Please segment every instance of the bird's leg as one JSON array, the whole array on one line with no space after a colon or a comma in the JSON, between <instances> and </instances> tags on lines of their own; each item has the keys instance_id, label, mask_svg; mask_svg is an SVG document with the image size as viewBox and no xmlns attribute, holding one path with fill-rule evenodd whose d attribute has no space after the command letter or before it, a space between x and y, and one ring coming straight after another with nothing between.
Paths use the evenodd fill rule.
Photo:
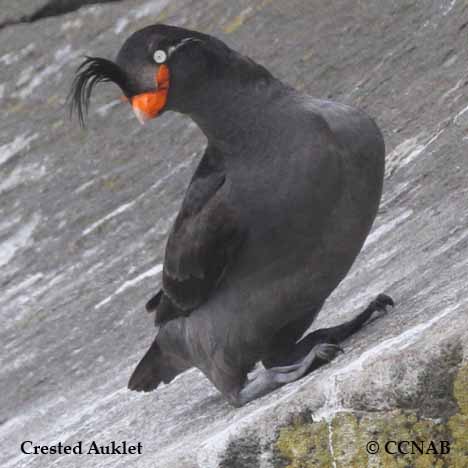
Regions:
<instances>
[{"instance_id":1,"label":"bird's leg","mask_svg":"<svg viewBox=\"0 0 468 468\"><path fill-rule=\"evenodd\" d=\"M384 294L379 294L364 310L354 318L344 323L337 326L324 329L319 329L314 331L307 335L297 343L293 354L295 357L302 356L308 352L308 350L320 343L333 343L338 344L359 330L374 317L374 313L385 313L388 306L394 306L394 302L391 297Z\"/></svg>"},{"instance_id":2,"label":"bird's leg","mask_svg":"<svg viewBox=\"0 0 468 468\"><path fill-rule=\"evenodd\" d=\"M298 342L291 353L283 359L284 365L271 367L258 371L252 379L247 381L240 391L230 395L229 400L234 406L241 406L254 399L263 396L277 388L283 385L297 380L322 365L333 360L342 349L337 344L362 328L373 316L377 312L381 313L386 311L386 307L394 305L393 299L384 294L379 294L365 309L353 319L340 325L331 328L315 330Z\"/></svg>"},{"instance_id":3,"label":"bird's leg","mask_svg":"<svg viewBox=\"0 0 468 468\"><path fill-rule=\"evenodd\" d=\"M374 318L376 313L384 313L389 305L393 306L395 302L388 296L380 293L365 309L365 310L349 321L334 327L315 330L307 335L296 343L290 345L285 353L283 348L272 354L266 362L265 367L276 367L279 365L289 365L299 361L308 354L311 349L321 343L331 343L336 344L340 343L363 327L367 323Z\"/></svg>"},{"instance_id":4,"label":"bird's leg","mask_svg":"<svg viewBox=\"0 0 468 468\"><path fill-rule=\"evenodd\" d=\"M318 367L333 360L342 349L336 345L328 343L321 343L310 351L303 359L296 363L286 366L274 367L257 372L253 379L247 380L243 388L237 393L228 397L231 404L237 407L241 406L274 390L286 384L297 380Z\"/></svg>"},{"instance_id":5,"label":"bird's leg","mask_svg":"<svg viewBox=\"0 0 468 468\"><path fill-rule=\"evenodd\" d=\"M378 315L386 313L388 306L394 307L394 301L390 296L383 294L379 294L366 308L364 311L359 314L353 319L338 326L323 330L327 332L327 337L331 336L335 337L333 342L340 342L356 332L371 320L375 319Z\"/></svg>"}]
</instances>

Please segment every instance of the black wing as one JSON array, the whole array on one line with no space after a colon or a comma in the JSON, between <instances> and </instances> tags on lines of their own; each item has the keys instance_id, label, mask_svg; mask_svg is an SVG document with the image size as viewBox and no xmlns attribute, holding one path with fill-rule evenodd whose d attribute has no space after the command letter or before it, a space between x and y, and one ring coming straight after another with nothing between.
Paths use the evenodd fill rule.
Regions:
<instances>
[{"instance_id":1,"label":"black wing","mask_svg":"<svg viewBox=\"0 0 468 468\"><path fill-rule=\"evenodd\" d=\"M167 243L163 271L163 288L147 303L148 311L156 310L156 323L161 323L181 315L187 315L206 300L215 288L234 255L238 251L245 234L240 225L238 213L228 202L226 176L223 169L219 167L213 152L208 149L195 173L171 232Z\"/></svg>"}]
</instances>

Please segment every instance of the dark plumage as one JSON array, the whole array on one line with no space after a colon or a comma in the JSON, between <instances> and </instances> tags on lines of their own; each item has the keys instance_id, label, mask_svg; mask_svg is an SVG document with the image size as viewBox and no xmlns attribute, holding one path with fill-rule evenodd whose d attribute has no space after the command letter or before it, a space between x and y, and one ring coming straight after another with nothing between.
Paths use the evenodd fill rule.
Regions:
<instances>
[{"instance_id":1,"label":"dark plumage","mask_svg":"<svg viewBox=\"0 0 468 468\"><path fill-rule=\"evenodd\" d=\"M137 32L124 43L115 63L99 58L87 58L79 70L72 89L72 104L83 121L94 84L111 80L120 87L142 122L168 109L189 115L207 136L208 145L191 181L167 242L161 290L147 303L147 310L154 313L158 332L153 344L135 370L129 382L130 389L150 391L191 366L198 366L232 404L241 405L303 375L333 358L340 349L337 344L362 326L376 310L382 310L393 301L382 294L354 319L338 327L314 332L297 342L313 321L326 299L347 273L366 238L376 214L381 194L384 166L384 143L377 125L363 112L351 107L302 95L275 78L263 67L234 51L217 39L197 32L164 25L154 25ZM268 368L247 381L247 374L259 360Z\"/></svg>"}]
</instances>

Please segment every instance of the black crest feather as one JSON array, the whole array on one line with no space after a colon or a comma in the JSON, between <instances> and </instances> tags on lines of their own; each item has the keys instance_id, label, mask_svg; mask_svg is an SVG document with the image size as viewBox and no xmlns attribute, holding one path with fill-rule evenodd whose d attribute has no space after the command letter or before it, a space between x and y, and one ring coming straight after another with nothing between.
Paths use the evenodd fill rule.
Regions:
<instances>
[{"instance_id":1,"label":"black crest feather","mask_svg":"<svg viewBox=\"0 0 468 468\"><path fill-rule=\"evenodd\" d=\"M126 79L125 75L118 65L111 61L103 58L86 56L83 62L78 68L68 97L70 105L70 114L77 113L81 127L85 126L85 119L88 111L91 94L93 89L98 83L107 82L112 82L116 84L125 92L126 84Z\"/></svg>"}]
</instances>

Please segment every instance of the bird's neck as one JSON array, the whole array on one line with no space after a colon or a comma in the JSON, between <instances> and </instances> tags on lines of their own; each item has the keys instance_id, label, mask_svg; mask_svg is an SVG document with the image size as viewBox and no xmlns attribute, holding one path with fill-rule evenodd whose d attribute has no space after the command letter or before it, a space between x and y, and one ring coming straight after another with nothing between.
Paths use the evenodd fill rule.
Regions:
<instances>
[{"instance_id":1,"label":"bird's neck","mask_svg":"<svg viewBox=\"0 0 468 468\"><path fill-rule=\"evenodd\" d=\"M270 76L249 81L235 80L226 81L220 80L212 83L189 104L184 112L191 117L207 137L209 142L228 151L238 152L256 139L265 140L274 129L274 125L278 123L278 118L275 114L275 108L278 108L278 102L291 90L278 80Z\"/></svg>"}]
</instances>

